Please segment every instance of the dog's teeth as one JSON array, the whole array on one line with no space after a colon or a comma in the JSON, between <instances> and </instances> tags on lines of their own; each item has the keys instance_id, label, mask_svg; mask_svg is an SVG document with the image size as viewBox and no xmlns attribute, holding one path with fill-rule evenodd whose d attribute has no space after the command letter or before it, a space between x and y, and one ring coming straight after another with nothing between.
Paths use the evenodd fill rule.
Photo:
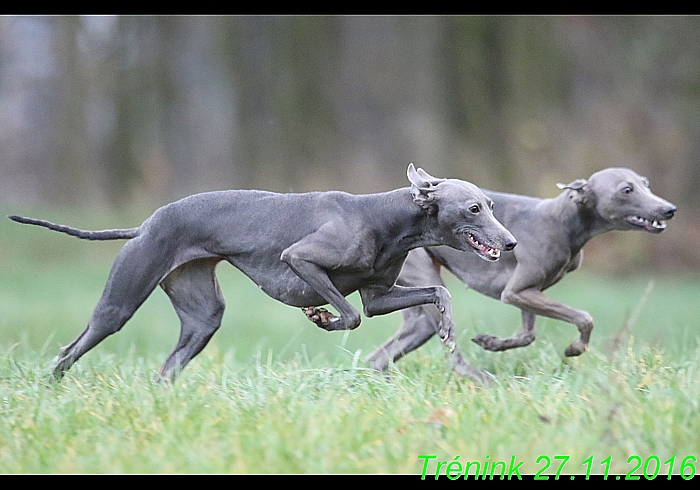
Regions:
<instances>
[{"instance_id":1,"label":"dog's teeth","mask_svg":"<svg viewBox=\"0 0 700 490\"><path fill-rule=\"evenodd\" d=\"M490 247L486 245L479 242L473 234L466 232L466 235L473 246L485 257L497 260L500 256L500 250L496 248Z\"/></svg>"},{"instance_id":2,"label":"dog's teeth","mask_svg":"<svg viewBox=\"0 0 700 490\"><path fill-rule=\"evenodd\" d=\"M657 229L665 229L666 225L665 221L661 220L652 220L648 219L638 216L633 215L628 218L628 220L637 224L641 226L651 227Z\"/></svg>"}]
</instances>

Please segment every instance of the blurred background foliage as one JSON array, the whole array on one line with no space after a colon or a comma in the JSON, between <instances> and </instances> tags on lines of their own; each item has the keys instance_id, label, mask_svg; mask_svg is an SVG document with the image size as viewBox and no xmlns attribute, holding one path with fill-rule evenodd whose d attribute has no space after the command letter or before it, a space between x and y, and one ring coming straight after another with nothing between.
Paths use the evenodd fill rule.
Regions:
<instances>
[{"instance_id":1,"label":"blurred background foliage","mask_svg":"<svg viewBox=\"0 0 700 490\"><path fill-rule=\"evenodd\" d=\"M614 233L595 238L586 248L586 264L594 270L617 274L653 270L672 274L696 271L700 261L700 120L700 17L552 16L136 16L0 16L0 205L11 213L50 208L115 210L138 206L144 219L155 207L192 193L222 188L257 188L283 192L337 189L359 194L406 186L405 169L410 161L436 176L461 178L490 189L548 197L558 194L557 182L569 182L610 166L627 166L650 178L653 191L677 204L680 210L664 234Z\"/></svg>"}]
</instances>

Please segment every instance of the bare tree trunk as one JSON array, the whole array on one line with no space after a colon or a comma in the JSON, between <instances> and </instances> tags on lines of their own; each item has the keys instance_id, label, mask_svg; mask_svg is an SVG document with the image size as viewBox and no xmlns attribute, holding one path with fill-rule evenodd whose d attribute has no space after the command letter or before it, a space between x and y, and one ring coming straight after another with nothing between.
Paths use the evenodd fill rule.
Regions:
<instances>
[{"instance_id":1,"label":"bare tree trunk","mask_svg":"<svg viewBox=\"0 0 700 490\"><path fill-rule=\"evenodd\" d=\"M78 35L80 28L80 18L73 16L56 17L56 56L59 61L56 65L59 69L57 87L59 88L55 130L56 163L57 167L55 186L57 200L66 203L79 202L83 199L91 200L93 186L90 177L88 143L85 125L85 96L87 89L87 79L78 46Z\"/></svg>"}]
</instances>

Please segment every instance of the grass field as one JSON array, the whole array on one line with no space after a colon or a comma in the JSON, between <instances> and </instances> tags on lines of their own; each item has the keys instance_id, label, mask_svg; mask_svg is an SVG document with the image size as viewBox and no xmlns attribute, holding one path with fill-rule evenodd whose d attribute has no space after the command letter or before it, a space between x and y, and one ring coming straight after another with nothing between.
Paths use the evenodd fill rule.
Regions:
<instances>
[{"instance_id":1,"label":"grass field","mask_svg":"<svg viewBox=\"0 0 700 490\"><path fill-rule=\"evenodd\" d=\"M539 318L537 340L527 348L501 353L483 352L468 340L479 332L507 336L519 328L519 311L469 291L449 278L460 345L470 363L497 375L495 384L487 389L451 374L436 340L395 365L388 379L365 368L361 358L397 329L398 314L366 319L356 331L325 333L307 321L301 312L271 300L232 267L223 264L217 269L227 306L222 328L172 387L153 384L153 375L175 344L179 330L176 316L163 292L157 290L121 332L109 338L78 362L59 385L48 381L51 362L58 349L81 333L99 296L119 243L88 243L36 228L19 226L3 218L0 227L0 473L421 473L426 462L430 479L439 463L454 476L468 462L515 464L523 475L543 470L552 477L568 456L560 475L612 473L665 477L669 471L694 474L700 454L700 321L699 316L700 278L639 276L623 279L600 278L579 270L549 291L550 296L590 312L596 320L590 351L577 359L564 359L561 353L578 332L566 323ZM88 228L104 228L137 222L143 217L124 219L97 212L77 219L59 211L33 214Z\"/></svg>"}]
</instances>

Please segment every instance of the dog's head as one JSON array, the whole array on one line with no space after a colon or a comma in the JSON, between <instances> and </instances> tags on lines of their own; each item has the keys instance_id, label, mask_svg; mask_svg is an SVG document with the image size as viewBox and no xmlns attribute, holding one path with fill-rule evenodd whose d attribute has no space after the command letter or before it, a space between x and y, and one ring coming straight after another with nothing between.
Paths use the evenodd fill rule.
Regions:
<instances>
[{"instance_id":1,"label":"dog's head","mask_svg":"<svg viewBox=\"0 0 700 490\"><path fill-rule=\"evenodd\" d=\"M411 163L407 171L414 202L420 206L429 214L437 219L438 232L445 245L462 250L472 250L485 260L490 261L498 260L502 251L512 250L517 243L513 236L494 216L492 211L493 203L478 187L468 182L454 179L443 179L432 177L420 168L416 170Z\"/></svg>"},{"instance_id":2,"label":"dog's head","mask_svg":"<svg viewBox=\"0 0 700 490\"><path fill-rule=\"evenodd\" d=\"M661 233L666 227L666 221L674 217L676 206L651 192L648 179L627 168L609 168L594 173L588 180L578 179L567 185L557 184L561 188L570 190L570 198L580 206L595 212L616 230L637 230L642 229L652 233Z\"/></svg>"}]
</instances>

